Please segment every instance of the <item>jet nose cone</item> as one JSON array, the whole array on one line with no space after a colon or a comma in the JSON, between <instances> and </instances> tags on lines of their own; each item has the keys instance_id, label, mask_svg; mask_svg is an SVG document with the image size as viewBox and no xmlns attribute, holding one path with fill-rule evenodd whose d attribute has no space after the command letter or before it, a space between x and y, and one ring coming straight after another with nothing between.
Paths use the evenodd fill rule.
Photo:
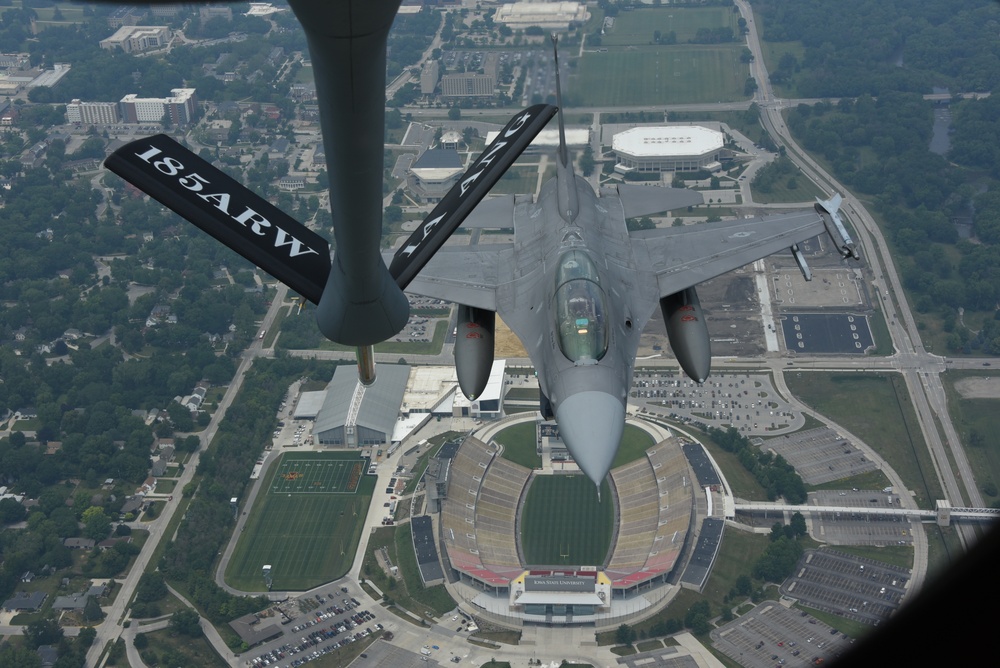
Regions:
<instances>
[{"instance_id":1,"label":"jet nose cone","mask_svg":"<svg viewBox=\"0 0 1000 668\"><path fill-rule=\"evenodd\" d=\"M586 391L571 395L562 401L556 409L556 417L562 439L570 451L579 467L598 487L607 475L620 443L624 426L625 408L621 401L609 394L598 391Z\"/></svg>"}]
</instances>

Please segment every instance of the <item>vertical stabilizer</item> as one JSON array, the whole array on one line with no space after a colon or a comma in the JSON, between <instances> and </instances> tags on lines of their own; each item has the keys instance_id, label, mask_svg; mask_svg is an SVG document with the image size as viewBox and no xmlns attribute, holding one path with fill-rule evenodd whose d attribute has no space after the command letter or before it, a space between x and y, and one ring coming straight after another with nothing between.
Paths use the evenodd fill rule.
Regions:
<instances>
[{"instance_id":1,"label":"vertical stabilizer","mask_svg":"<svg viewBox=\"0 0 1000 668\"><path fill-rule=\"evenodd\" d=\"M568 223L573 223L579 211L579 203L576 188L576 180L566 140L563 113L558 55L557 36L553 33L551 37L553 46L554 56L557 106L559 107L558 117L559 143L557 154L557 186L560 216Z\"/></svg>"}]
</instances>

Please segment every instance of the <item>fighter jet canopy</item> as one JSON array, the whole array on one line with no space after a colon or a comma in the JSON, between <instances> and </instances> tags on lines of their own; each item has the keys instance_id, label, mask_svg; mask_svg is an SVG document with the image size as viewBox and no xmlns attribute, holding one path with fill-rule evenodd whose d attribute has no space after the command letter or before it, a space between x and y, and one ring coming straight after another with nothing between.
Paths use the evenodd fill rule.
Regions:
<instances>
[{"instance_id":1,"label":"fighter jet canopy","mask_svg":"<svg viewBox=\"0 0 1000 668\"><path fill-rule=\"evenodd\" d=\"M572 249L561 256L556 276L555 313L559 346L563 354L570 360L577 363L595 362L604 356L608 349L609 333L606 323L606 297L599 283L599 276L592 261L586 253Z\"/></svg>"}]
</instances>

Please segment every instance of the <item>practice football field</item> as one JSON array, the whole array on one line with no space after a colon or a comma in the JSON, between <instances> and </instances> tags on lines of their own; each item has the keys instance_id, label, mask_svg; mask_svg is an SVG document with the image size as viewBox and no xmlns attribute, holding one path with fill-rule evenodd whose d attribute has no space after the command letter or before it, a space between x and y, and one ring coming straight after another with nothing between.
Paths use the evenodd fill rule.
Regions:
<instances>
[{"instance_id":1,"label":"practice football field","mask_svg":"<svg viewBox=\"0 0 1000 668\"><path fill-rule=\"evenodd\" d=\"M303 590L342 576L350 568L360 538L361 526L367 514L376 478L365 474L369 462L353 452L325 453L286 453L270 467L226 571L226 581L230 586L247 591L267 591L261 568L266 564L272 565L272 590Z\"/></svg>"},{"instance_id":2,"label":"practice football field","mask_svg":"<svg viewBox=\"0 0 1000 668\"><path fill-rule=\"evenodd\" d=\"M542 475L534 477L522 510L521 533L522 547L527 564L533 566L571 565L576 566L601 566L608 554L614 523L614 507L607 480L602 483L600 503L594 484L584 475Z\"/></svg>"},{"instance_id":3,"label":"practice football field","mask_svg":"<svg viewBox=\"0 0 1000 668\"><path fill-rule=\"evenodd\" d=\"M602 35L601 47L622 46L637 46L651 44L656 31L660 32L662 38L666 38L670 33L674 33L676 45L687 44L695 38L699 29L731 28L735 38L739 41L738 13L734 13L731 6L717 7L676 7L646 8L620 13L615 17L613 27Z\"/></svg>"},{"instance_id":4,"label":"practice football field","mask_svg":"<svg viewBox=\"0 0 1000 668\"><path fill-rule=\"evenodd\" d=\"M740 61L741 45L727 44L723 45L688 45L665 48L659 47L613 48L600 52L584 52L577 74L571 77L565 88L576 106L599 107L741 101L749 98L743 93L749 70L748 65Z\"/></svg>"}]
</instances>

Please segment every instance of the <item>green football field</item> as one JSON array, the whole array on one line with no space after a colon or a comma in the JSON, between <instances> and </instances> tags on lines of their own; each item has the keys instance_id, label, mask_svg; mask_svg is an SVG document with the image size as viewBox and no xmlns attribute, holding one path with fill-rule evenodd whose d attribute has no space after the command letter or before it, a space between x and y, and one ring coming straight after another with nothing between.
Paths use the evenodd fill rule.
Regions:
<instances>
[{"instance_id":1,"label":"green football field","mask_svg":"<svg viewBox=\"0 0 1000 668\"><path fill-rule=\"evenodd\" d=\"M246 591L266 591L262 573L263 564L272 565L272 589L277 590L303 590L342 576L352 564L375 484L375 477L365 475L369 460L359 458L357 453L332 452L328 453L286 453L270 467L226 571L226 582L231 586Z\"/></svg>"},{"instance_id":2,"label":"green football field","mask_svg":"<svg viewBox=\"0 0 1000 668\"><path fill-rule=\"evenodd\" d=\"M603 52L584 52L577 74L571 77L567 85L567 91L576 106L592 107L599 106L660 105L684 103L741 101L746 99L744 88L749 72L748 65L739 61L743 45L729 44L725 45L692 45L672 47L638 47L630 49L613 48Z\"/></svg>"},{"instance_id":3,"label":"green football field","mask_svg":"<svg viewBox=\"0 0 1000 668\"><path fill-rule=\"evenodd\" d=\"M602 36L601 45L605 47L632 45L643 45L652 43L655 31L660 31L662 39L673 31L677 44L686 44L695 37L700 28L731 27L734 35L739 40L738 23L739 14L732 11L732 6L722 7L685 8L671 7L641 9L619 13L615 18L613 27Z\"/></svg>"},{"instance_id":4,"label":"green football field","mask_svg":"<svg viewBox=\"0 0 1000 668\"><path fill-rule=\"evenodd\" d=\"M553 566L557 565L594 566L602 565L609 552L614 520L614 510L608 482L602 482L600 503L593 483L584 475L537 475L531 484L521 515L521 537L525 560L531 566Z\"/></svg>"}]
</instances>

